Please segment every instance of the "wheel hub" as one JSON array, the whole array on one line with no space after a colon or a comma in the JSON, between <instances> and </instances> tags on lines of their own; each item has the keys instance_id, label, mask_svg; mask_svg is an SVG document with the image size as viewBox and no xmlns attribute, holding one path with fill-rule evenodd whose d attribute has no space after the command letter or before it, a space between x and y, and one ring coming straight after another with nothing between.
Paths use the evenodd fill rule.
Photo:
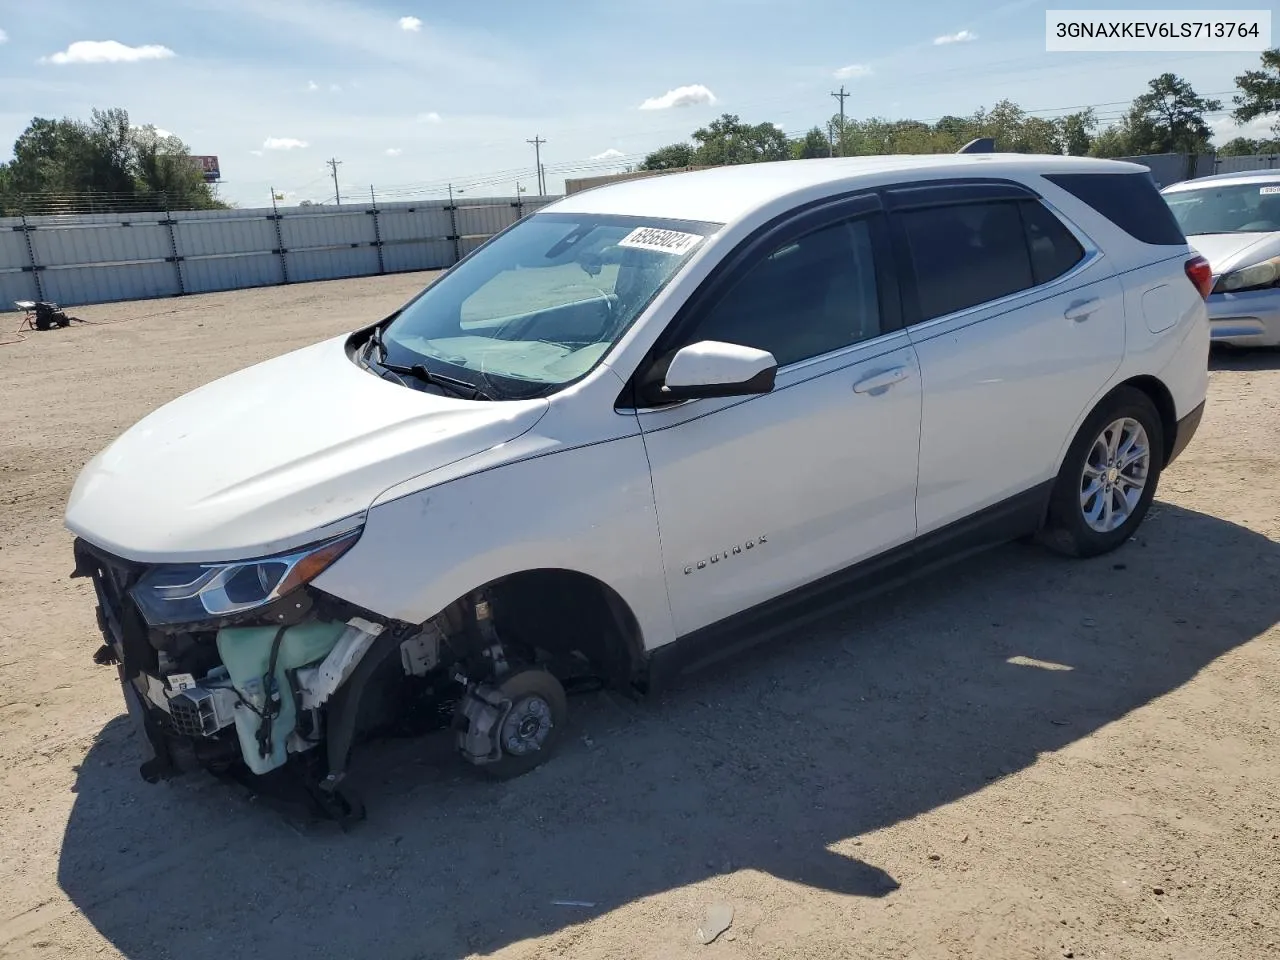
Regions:
<instances>
[{"instance_id":1,"label":"wheel hub","mask_svg":"<svg viewBox=\"0 0 1280 960\"><path fill-rule=\"evenodd\" d=\"M550 706L542 697L528 696L514 703L502 726L501 739L503 749L509 754L522 756L541 749L551 732L553 726Z\"/></svg>"},{"instance_id":2,"label":"wheel hub","mask_svg":"<svg viewBox=\"0 0 1280 960\"><path fill-rule=\"evenodd\" d=\"M1152 462L1149 438L1143 425L1133 418L1125 417L1113 421L1102 430L1087 453L1080 480L1080 507L1086 524L1098 533L1109 533L1124 525L1134 513L1146 487Z\"/></svg>"}]
</instances>

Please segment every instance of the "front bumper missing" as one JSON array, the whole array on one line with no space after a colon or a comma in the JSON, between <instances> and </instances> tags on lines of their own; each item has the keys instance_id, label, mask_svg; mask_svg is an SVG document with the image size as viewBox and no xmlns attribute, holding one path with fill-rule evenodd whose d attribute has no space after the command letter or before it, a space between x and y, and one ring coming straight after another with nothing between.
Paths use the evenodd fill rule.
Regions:
<instances>
[{"instance_id":1,"label":"front bumper missing","mask_svg":"<svg viewBox=\"0 0 1280 960\"><path fill-rule=\"evenodd\" d=\"M143 749L139 774L151 784L199 769L241 784L260 797L296 809L301 803L313 814L345 822L363 815L363 806L341 785L356 726L353 707L360 703L343 682L373 669L372 657L351 658L322 677L318 664L299 670L300 664L278 665L280 699L288 705L288 724L275 731L277 745L292 737L291 748L268 765L247 762L249 746L236 723L225 723L225 710L220 711L217 726L193 729L190 717L172 717L174 698L182 695L179 682L194 683L213 675L202 670L194 678L163 657L127 592L143 569L104 554L77 540L75 576L92 578L98 602L97 621L106 646L94 657L99 663L114 661L126 706ZM399 646L403 634L352 616L350 623L360 623L372 634L364 647L370 654ZM261 632L256 628L227 625L202 637L204 663L214 657L214 634ZM297 706L308 706L314 739L303 742L296 739L300 725L294 719ZM305 631L328 626L313 615L298 623L265 630L270 636L300 627ZM295 687L300 675L326 681L318 704L311 691L302 692ZM336 634L353 628L340 620L332 624ZM197 683L192 692L205 693L207 689Z\"/></svg>"}]
</instances>

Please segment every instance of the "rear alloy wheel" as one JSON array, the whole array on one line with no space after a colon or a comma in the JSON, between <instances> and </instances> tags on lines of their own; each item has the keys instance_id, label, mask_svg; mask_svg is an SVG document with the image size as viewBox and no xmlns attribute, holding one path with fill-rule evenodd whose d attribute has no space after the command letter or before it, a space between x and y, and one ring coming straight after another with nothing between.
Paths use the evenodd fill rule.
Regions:
<instances>
[{"instance_id":1,"label":"rear alloy wheel","mask_svg":"<svg viewBox=\"0 0 1280 960\"><path fill-rule=\"evenodd\" d=\"M1121 387L1101 404L1085 422L1064 459L1051 499L1047 521L1039 539L1051 548L1069 556L1088 557L1110 552L1124 543L1140 525L1154 496L1162 464L1163 434L1159 415L1150 399L1139 390Z\"/></svg>"}]
</instances>

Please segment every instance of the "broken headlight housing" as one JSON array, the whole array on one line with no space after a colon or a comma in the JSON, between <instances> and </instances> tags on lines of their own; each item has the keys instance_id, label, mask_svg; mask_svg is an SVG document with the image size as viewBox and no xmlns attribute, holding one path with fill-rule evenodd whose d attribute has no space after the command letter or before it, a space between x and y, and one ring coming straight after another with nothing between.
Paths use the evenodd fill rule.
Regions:
<instances>
[{"instance_id":1,"label":"broken headlight housing","mask_svg":"<svg viewBox=\"0 0 1280 960\"><path fill-rule=\"evenodd\" d=\"M358 540L361 530L357 530L284 554L253 560L205 564L177 564L155 566L141 577L130 593L149 625L158 626L205 621L239 614L270 603L314 579L341 557Z\"/></svg>"}]
</instances>

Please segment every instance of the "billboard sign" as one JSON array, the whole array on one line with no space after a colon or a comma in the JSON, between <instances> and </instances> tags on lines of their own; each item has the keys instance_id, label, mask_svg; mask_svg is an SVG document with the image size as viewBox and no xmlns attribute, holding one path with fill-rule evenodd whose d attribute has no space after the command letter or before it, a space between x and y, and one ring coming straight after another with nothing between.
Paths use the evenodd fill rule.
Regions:
<instances>
[{"instance_id":1,"label":"billboard sign","mask_svg":"<svg viewBox=\"0 0 1280 960\"><path fill-rule=\"evenodd\" d=\"M219 161L217 156L193 156L192 159L200 166L205 182L215 182L220 180L220 176Z\"/></svg>"}]
</instances>

